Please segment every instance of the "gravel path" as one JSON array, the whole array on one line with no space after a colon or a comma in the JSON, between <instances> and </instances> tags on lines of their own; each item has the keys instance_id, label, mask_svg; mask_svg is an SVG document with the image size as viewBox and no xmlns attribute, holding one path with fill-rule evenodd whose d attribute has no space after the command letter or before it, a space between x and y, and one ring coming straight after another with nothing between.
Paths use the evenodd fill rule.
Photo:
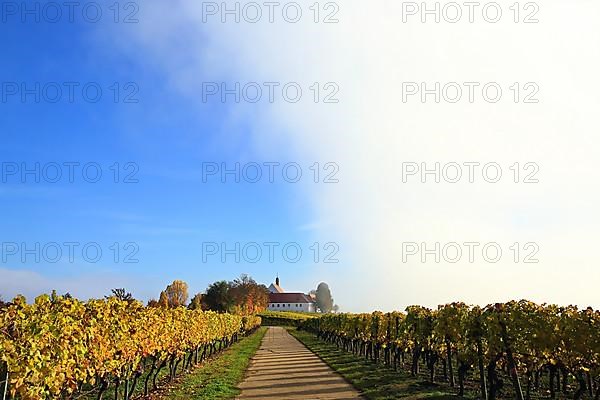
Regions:
<instances>
[{"instance_id":1,"label":"gravel path","mask_svg":"<svg viewBox=\"0 0 600 400\"><path fill-rule=\"evenodd\" d=\"M240 387L242 392L238 399L300 399L304 400L323 399L363 399L356 390L319 358L285 330L280 327L270 327L264 337L260 348L253 358L246 377Z\"/></svg>"}]
</instances>

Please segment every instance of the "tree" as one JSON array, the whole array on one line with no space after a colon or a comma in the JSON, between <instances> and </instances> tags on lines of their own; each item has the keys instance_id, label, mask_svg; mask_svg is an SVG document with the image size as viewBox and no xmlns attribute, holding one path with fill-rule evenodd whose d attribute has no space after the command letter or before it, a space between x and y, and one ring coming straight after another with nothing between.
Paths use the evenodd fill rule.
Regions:
<instances>
[{"instance_id":1,"label":"tree","mask_svg":"<svg viewBox=\"0 0 600 400\"><path fill-rule=\"evenodd\" d=\"M230 287L229 292L235 309L233 311L243 314L253 314L257 312L264 311L268 305L269 299L269 292L267 287L259 284L248 275L242 274L239 278L230 283Z\"/></svg>"},{"instance_id":2,"label":"tree","mask_svg":"<svg viewBox=\"0 0 600 400\"><path fill-rule=\"evenodd\" d=\"M52 290L51 295L50 293L50 298L53 303L60 301L62 299L74 299L74 297L68 292L63 295L62 296L58 294L56 290Z\"/></svg>"},{"instance_id":3,"label":"tree","mask_svg":"<svg viewBox=\"0 0 600 400\"><path fill-rule=\"evenodd\" d=\"M212 284L207 288L206 293L202 298L202 304L203 308L219 312L230 312L238 314L253 314L265 310L268 305L269 299L269 292L267 287L258 283L248 275L242 274L240 277L230 282L224 281L219 281Z\"/></svg>"},{"instance_id":4,"label":"tree","mask_svg":"<svg viewBox=\"0 0 600 400\"><path fill-rule=\"evenodd\" d=\"M212 284L207 288L206 293L204 299L208 309L219 312L227 312L233 304L230 292L231 284L226 281L219 281Z\"/></svg>"},{"instance_id":5,"label":"tree","mask_svg":"<svg viewBox=\"0 0 600 400\"><path fill-rule=\"evenodd\" d=\"M169 308L169 303L167 295L165 291L162 291L160 294L158 302L159 307L165 308Z\"/></svg>"},{"instance_id":6,"label":"tree","mask_svg":"<svg viewBox=\"0 0 600 400\"><path fill-rule=\"evenodd\" d=\"M117 288L111 290L112 295L110 296L105 296L105 298L115 297L119 300L124 301L132 302L134 299L131 293L127 292L124 288Z\"/></svg>"},{"instance_id":7,"label":"tree","mask_svg":"<svg viewBox=\"0 0 600 400\"><path fill-rule=\"evenodd\" d=\"M316 292L316 302L318 307L322 313L329 313L333 310L334 301L332 297L330 289L327 283L321 282L318 286Z\"/></svg>"},{"instance_id":8,"label":"tree","mask_svg":"<svg viewBox=\"0 0 600 400\"><path fill-rule=\"evenodd\" d=\"M166 289L160 294L159 302L162 307L169 308L173 308L186 305L188 298L188 285L183 281L179 280L175 280L172 284L168 285Z\"/></svg>"},{"instance_id":9,"label":"tree","mask_svg":"<svg viewBox=\"0 0 600 400\"><path fill-rule=\"evenodd\" d=\"M159 302L155 299L150 299L147 304L147 307L160 307L160 306Z\"/></svg>"},{"instance_id":10,"label":"tree","mask_svg":"<svg viewBox=\"0 0 600 400\"><path fill-rule=\"evenodd\" d=\"M204 299L204 295L200 293L198 293L194 296L193 296L188 307L188 309L193 310L201 310L205 309Z\"/></svg>"}]
</instances>

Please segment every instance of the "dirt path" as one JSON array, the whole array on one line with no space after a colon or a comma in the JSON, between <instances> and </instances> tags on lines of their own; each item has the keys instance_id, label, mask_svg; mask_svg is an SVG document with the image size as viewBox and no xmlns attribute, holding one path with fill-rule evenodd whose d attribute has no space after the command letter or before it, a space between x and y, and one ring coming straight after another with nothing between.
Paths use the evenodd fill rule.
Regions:
<instances>
[{"instance_id":1,"label":"dirt path","mask_svg":"<svg viewBox=\"0 0 600 400\"><path fill-rule=\"evenodd\" d=\"M238 399L300 399L304 400L319 399L362 399L358 392L320 359L284 329L279 327L270 327L263 339L261 346L254 357L248 370L246 378L240 386L242 392Z\"/></svg>"}]
</instances>

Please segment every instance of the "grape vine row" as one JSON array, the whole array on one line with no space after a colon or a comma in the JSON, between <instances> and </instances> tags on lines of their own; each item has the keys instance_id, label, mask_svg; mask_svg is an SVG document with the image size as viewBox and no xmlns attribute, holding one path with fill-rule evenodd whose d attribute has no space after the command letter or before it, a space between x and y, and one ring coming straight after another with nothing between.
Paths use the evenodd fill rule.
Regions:
<instances>
[{"instance_id":1,"label":"grape vine row","mask_svg":"<svg viewBox=\"0 0 600 400\"><path fill-rule=\"evenodd\" d=\"M99 400L110 384L114 384L117 395L121 384L124 399L129 399L139 382L147 395L150 388L155 388L158 374L166 367L172 380L179 368L186 369L237 340L239 334L250 332L260 325L260 317L213 313L179 307L170 309L147 307L136 301L124 301L113 298L83 302L69 297L42 295L28 305L23 297L17 297L7 307L0 309L0 371L8 376L8 395L13 399L34 400L57 398L72 398L84 388L97 389Z\"/></svg>"},{"instance_id":2,"label":"grape vine row","mask_svg":"<svg viewBox=\"0 0 600 400\"><path fill-rule=\"evenodd\" d=\"M546 391L552 399L560 392L567 394L567 379L574 379L573 398L579 399L585 396L598 400L600 396L600 312L589 308L581 310L574 306L540 305L523 300L480 307L457 303L443 305L434 310L419 306L408 307L405 312L358 314L332 314L305 321L302 327L348 351L394 368L406 365L413 376L419 373L419 365L424 365L431 382L436 379L436 371L443 367L444 380L454 387L458 383L458 395L463 395L468 374L473 371L475 387L480 398L490 400L497 399L504 384L499 373L507 373L510 392L519 400L531 398L533 392ZM548 385L542 389L540 377L548 377Z\"/></svg>"}]
</instances>

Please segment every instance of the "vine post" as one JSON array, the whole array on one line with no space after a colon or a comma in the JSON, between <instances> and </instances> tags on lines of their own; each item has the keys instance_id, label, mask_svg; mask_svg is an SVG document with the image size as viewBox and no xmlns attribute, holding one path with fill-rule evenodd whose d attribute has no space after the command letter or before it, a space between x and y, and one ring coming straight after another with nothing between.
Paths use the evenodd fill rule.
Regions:
<instances>
[{"instance_id":1,"label":"vine post","mask_svg":"<svg viewBox=\"0 0 600 400\"><path fill-rule=\"evenodd\" d=\"M2 400L6 400L6 398L8 390L8 382L9 378L8 365L7 367L7 371L5 377L5 381L3 387L3 393Z\"/></svg>"}]
</instances>

